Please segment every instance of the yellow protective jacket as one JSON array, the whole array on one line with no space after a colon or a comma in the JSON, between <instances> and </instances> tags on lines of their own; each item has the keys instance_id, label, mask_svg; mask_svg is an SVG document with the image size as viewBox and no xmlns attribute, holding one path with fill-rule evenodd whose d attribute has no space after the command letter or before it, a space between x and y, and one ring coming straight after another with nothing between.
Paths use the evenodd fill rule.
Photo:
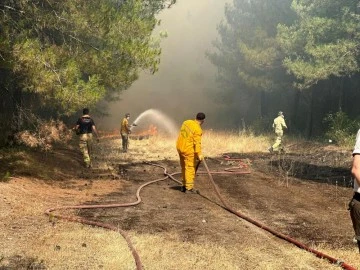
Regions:
<instances>
[{"instance_id":1,"label":"yellow protective jacket","mask_svg":"<svg viewBox=\"0 0 360 270\"><path fill-rule=\"evenodd\" d=\"M180 130L176 145L177 150L180 154L187 155L194 154L198 156L201 155L201 144L202 130L200 125L198 121L194 120L187 120L183 122L183 123Z\"/></svg>"},{"instance_id":2,"label":"yellow protective jacket","mask_svg":"<svg viewBox=\"0 0 360 270\"><path fill-rule=\"evenodd\" d=\"M275 132L279 132L283 131L283 128L287 128L283 115L282 117L281 115L276 118L275 118L272 126Z\"/></svg>"},{"instance_id":3,"label":"yellow protective jacket","mask_svg":"<svg viewBox=\"0 0 360 270\"><path fill-rule=\"evenodd\" d=\"M130 133L130 128L128 123L128 119L126 118L124 118L121 123L121 126L120 133L125 135Z\"/></svg>"}]
</instances>

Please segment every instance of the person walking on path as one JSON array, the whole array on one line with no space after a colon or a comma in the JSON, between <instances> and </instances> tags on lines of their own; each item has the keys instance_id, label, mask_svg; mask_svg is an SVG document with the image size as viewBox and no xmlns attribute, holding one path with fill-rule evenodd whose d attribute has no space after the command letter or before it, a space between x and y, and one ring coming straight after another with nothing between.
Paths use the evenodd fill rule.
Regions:
<instances>
[{"instance_id":1,"label":"person walking on path","mask_svg":"<svg viewBox=\"0 0 360 270\"><path fill-rule=\"evenodd\" d=\"M353 174L354 180L353 186L354 194L349 204L349 207L350 215L355 233L355 238L358 246L359 252L360 254L360 128L357 133L355 146L353 152L353 161L351 171L352 176Z\"/></svg>"},{"instance_id":2,"label":"person walking on path","mask_svg":"<svg viewBox=\"0 0 360 270\"><path fill-rule=\"evenodd\" d=\"M83 115L77 120L75 128L76 131L79 136L79 146L80 150L83 155L83 159L86 167L89 168L92 166L91 161L91 157L93 142L93 132L96 136L98 142L99 140L99 136L94 121L89 114L89 109L84 107L83 111Z\"/></svg>"},{"instance_id":3,"label":"person walking on path","mask_svg":"<svg viewBox=\"0 0 360 270\"><path fill-rule=\"evenodd\" d=\"M198 193L194 188L195 171L197 160L201 161L203 159L201 143L202 135L202 131L201 126L204 122L205 118L205 113L199 112L194 120L187 120L182 123L176 145L177 150L179 155L182 172L182 184L181 191L187 193Z\"/></svg>"},{"instance_id":4,"label":"person walking on path","mask_svg":"<svg viewBox=\"0 0 360 270\"><path fill-rule=\"evenodd\" d=\"M281 110L278 114L278 117L275 118L273 122L272 128L273 128L276 135L276 140L274 144L269 148L269 150L272 154L272 152L282 150L282 143L283 133L284 128L287 129L287 126L285 122L284 115L282 111Z\"/></svg>"},{"instance_id":5,"label":"person walking on path","mask_svg":"<svg viewBox=\"0 0 360 270\"><path fill-rule=\"evenodd\" d=\"M121 123L120 132L122 140L122 148L124 153L126 153L128 148L129 140L129 135L131 132L131 126L129 125L130 113L126 113L124 118L123 119Z\"/></svg>"}]
</instances>

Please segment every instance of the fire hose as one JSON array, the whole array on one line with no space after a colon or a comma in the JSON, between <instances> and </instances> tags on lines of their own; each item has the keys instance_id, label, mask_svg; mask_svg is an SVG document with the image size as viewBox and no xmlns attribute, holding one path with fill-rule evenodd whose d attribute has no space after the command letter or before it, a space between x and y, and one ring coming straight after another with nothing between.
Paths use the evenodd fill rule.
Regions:
<instances>
[{"instance_id":1,"label":"fire hose","mask_svg":"<svg viewBox=\"0 0 360 270\"><path fill-rule=\"evenodd\" d=\"M136 270L141 270L143 269L139 254L138 254L126 232L117 227L110 224L88 220L83 218L54 214L53 212L58 210L79 209L111 208L124 207L138 205L141 201L140 192L142 188L153 183L165 180L170 178L171 179L179 184L181 183L173 177L181 173L175 173L169 174L164 166L148 162L143 162L146 164L158 167L163 168L165 177L150 181L140 186L137 190L136 194L137 200L134 202L118 204L88 205L62 206L46 209L45 214L52 218L57 218L66 220L104 228L120 233L126 241L130 249L136 265ZM320 258L327 259L330 263L338 265L347 270L355 270L357 269L340 260L334 258L328 255L306 246L306 245L292 238L274 230L259 222L231 208L221 195L218 187L213 179L212 175L214 172L211 173L205 160L202 161L204 166L217 196L223 204L223 208L232 213L280 238L289 242L315 255ZM242 164L238 167L226 170L226 173L250 173L250 171L238 171L237 169L247 168L247 165ZM232 159L228 156L224 156L228 160ZM197 170L201 162L199 162L196 169Z\"/></svg>"},{"instance_id":2,"label":"fire hose","mask_svg":"<svg viewBox=\"0 0 360 270\"><path fill-rule=\"evenodd\" d=\"M131 241L126 232L117 227L110 224L89 220L82 218L72 216L68 216L57 214L52 213L58 210L83 209L109 208L125 207L137 205L141 202L140 192L142 188L153 183L165 180L169 178L180 184L181 183L172 176L176 175L181 173L176 173L168 174L166 168L160 165L146 162L144 163L147 164L159 167L164 169L164 173L165 177L148 182L142 185L137 189L136 196L137 200L134 202L118 204L112 204L90 205L85 205L63 206L50 208L45 211L45 214L49 216L50 219L57 218L74 222L77 222L93 226L100 227L114 231L120 233L126 241L128 245L133 257L135 261L136 267L137 270L142 270L142 264L139 256ZM197 170L201 162L198 162L196 170Z\"/></svg>"},{"instance_id":3,"label":"fire hose","mask_svg":"<svg viewBox=\"0 0 360 270\"><path fill-rule=\"evenodd\" d=\"M300 242L286 235L276 231L262 223L251 218L243 214L242 213L231 208L221 195L219 189L214 180L212 176L213 172L210 171L206 162L204 158L201 162L203 163L212 185L214 189L217 196L222 203L223 204L223 208L230 212L260 228L265 230L269 232L275 236L288 242L293 244L298 247L316 255L318 257L323 259L327 259L331 263L337 265L347 270L356 270L356 268L346 263L339 259L334 258L326 254L311 248ZM160 167L164 169L164 174L168 176L171 179L180 184L180 182L172 176L176 174L166 174L166 168L160 165L149 163L146 164ZM228 156L224 156L229 160L232 159ZM196 165L196 170L199 166L200 162Z\"/></svg>"},{"instance_id":4,"label":"fire hose","mask_svg":"<svg viewBox=\"0 0 360 270\"><path fill-rule=\"evenodd\" d=\"M204 167L205 167L216 194L220 200L223 204L225 209L232 213L257 226L260 228L265 230L276 236L293 244L302 249L314 254L318 257L323 259L327 259L330 263L335 264L340 266L344 269L351 270L356 270L356 268L338 259L332 257L328 255L311 248L300 242L286 235L276 231L265 225L243 214L242 213L231 208L223 198L221 195L217 186L213 179L212 175L205 160L203 160Z\"/></svg>"},{"instance_id":5,"label":"fire hose","mask_svg":"<svg viewBox=\"0 0 360 270\"><path fill-rule=\"evenodd\" d=\"M76 217L70 216L66 216L58 214L54 214L53 212L58 210L81 209L109 208L125 207L137 205L141 202L140 192L142 188L146 186L156 182L165 180L169 178L165 168L165 174L168 176L148 182L140 186L137 190L136 194L137 200L134 202L118 204L89 205L85 205L65 206L50 208L45 211L45 214L51 218L57 218L74 222L78 222L84 224L100 227L114 231L120 233L126 241L130 250L135 261L136 267L137 270L141 270L143 269L139 254L138 254L126 232L117 227L110 224L88 220L83 218Z\"/></svg>"}]
</instances>

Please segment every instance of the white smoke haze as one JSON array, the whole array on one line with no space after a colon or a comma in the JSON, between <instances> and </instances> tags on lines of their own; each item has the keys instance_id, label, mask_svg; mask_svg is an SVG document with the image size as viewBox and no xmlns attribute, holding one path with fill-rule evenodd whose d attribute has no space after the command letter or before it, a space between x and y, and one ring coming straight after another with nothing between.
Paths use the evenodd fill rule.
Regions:
<instances>
[{"instance_id":1,"label":"white smoke haze","mask_svg":"<svg viewBox=\"0 0 360 270\"><path fill-rule=\"evenodd\" d=\"M217 26L224 17L224 5L232 0L179 0L169 9L164 10L157 16L161 23L154 32L167 31L168 37L162 40L161 45L162 51L159 71L153 75L141 73L139 79L127 90L122 93L120 101L110 104L110 111L111 116L104 119L98 120L98 127L106 129L118 129L125 113L129 112L131 116L130 122L146 110L151 109L157 110L173 120L178 128L183 120L194 118L197 112L203 111L206 115L206 121L203 128L216 127L215 116L218 112L218 104L212 100L209 91L215 92L217 86L215 81L216 69L205 56L205 52L213 49L212 42L218 37Z\"/></svg>"}]
</instances>

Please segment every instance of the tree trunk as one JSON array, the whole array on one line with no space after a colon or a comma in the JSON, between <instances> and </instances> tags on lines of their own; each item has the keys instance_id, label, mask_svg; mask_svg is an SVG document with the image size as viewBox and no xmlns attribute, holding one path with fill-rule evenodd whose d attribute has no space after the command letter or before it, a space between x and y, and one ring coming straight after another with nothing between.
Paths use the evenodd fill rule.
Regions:
<instances>
[{"instance_id":1,"label":"tree trunk","mask_svg":"<svg viewBox=\"0 0 360 270\"><path fill-rule=\"evenodd\" d=\"M262 118L267 115L267 109L266 96L266 92L262 90L260 92L260 117Z\"/></svg>"},{"instance_id":2,"label":"tree trunk","mask_svg":"<svg viewBox=\"0 0 360 270\"><path fill-rule=\"evenodd\" d=\"M310 89L308 95L308 105L309 103L308 109L307 126L306 131L307 129L306 135L307 133L307 139L310 139L312 136L313 127L314 109L314 92L313 94L314 89Z\"/></svg>"},{"instance_id":3,"label":"tree trunk","mask_svg":"<svg viewBox=\"0 0 360 270\"><path fill-rule=\"evenodd\" d=\"M294 102L292 107L291 120L292 123L296 123L297 118L298 120L299 115L299 111L301 96L301 91L297 90L294 90L295 92Z\"/></svg>"},{"instance_id":4,"label":"tree trunk","mask_svg":"<svg viewBox=\"0 0 360 270\"><path fill-rule=\"evenodd\" d=\"M8 141L9 139L14 133L15 122L14 117L16 114L16 105L17 101L15 98L15 92L14 85L16 85L12 80L9 74L10 73L8 69L0 69L0 76L3 78L0 81L0 93L1 97L0 108L1 113L0 116L0 146L4 146Z\"/></svg>"},{"instance_id":5,"label":"tree trunk","mask_svg":"<svg viewBox=\"0 0 360 270\"><path fill-rule=\"evenodd\" d=\"M338 79L339 81L339 95L338 106L338 110L340 113L343 109L344 92L344 78L340 78Z\"/></svg>"}]
</instances>

